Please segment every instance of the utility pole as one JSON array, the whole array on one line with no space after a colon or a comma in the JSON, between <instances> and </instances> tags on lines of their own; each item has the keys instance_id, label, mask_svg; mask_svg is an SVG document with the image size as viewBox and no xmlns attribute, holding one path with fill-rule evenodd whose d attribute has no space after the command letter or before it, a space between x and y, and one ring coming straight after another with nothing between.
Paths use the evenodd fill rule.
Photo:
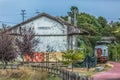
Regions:
<instances>
[{"instance_id":1,"label":"utility pole","mask_svg":"<svg viewBox=\"0 0 120 80\"><path fill-rule=\"evenodd\" d=\"M23 23L25 18L26 13L24 12L27 10L21 10L21 12Z\"/></svg>"}]
</instances>

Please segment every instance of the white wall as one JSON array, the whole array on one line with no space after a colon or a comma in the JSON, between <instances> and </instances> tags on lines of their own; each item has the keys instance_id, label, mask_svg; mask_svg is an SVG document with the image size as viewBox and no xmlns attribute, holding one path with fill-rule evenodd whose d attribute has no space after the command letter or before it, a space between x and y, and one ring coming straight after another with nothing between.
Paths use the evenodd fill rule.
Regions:
<instances>
[{"instance_id":1,"label":"white wall","mask_svg":"<svg viewBox=\"0 0 120 80\"><path fill-rule=\"evenodd\" d=\"M67 32L67 26L65 26L53 20L43 16L44 17L41 17L37 19L25 24L26 25L20 26L23 27L32 27L30 26L34 27L36 34L40 36L35 37L38 38L39 38L39 43L36 49L36 51L41 52L43 52L47 50L47 46L49 46L53 48L55 52L56 51L63 51L67 50L68 47L67 46L68 42L67 44L67 34L66 36ZM44 35L46 36L43 36ZM58 36L55 36L56 35Z\"/></svg>"},{"instance_id":2,"label":"white wall","mask_svg":"<svg viewBox=\"0 0 120 80\"><path fill-rule=\"evenodd\" d=\"M44 52L48 50L48 46L54 50L55 51L63 51L67 50L67 37L65 36L40 36L36 37L39 38L39 42L40 41L36 49L36 51L39 51Z\"/></svg>"},{"instance_id":3,"label":"white wall","mask_svg":"<svg viewBox=\"0 0 120 80\"><path fill-rule=\"evenodd\" d=\"M30 22L30 23L25 24L27 25L23 25L27 27L28 26L33 26L35 28L35 32L39 35L48 35L53 34L51 35L55 35L59 34L57 35L62 34L67 34L67 27L53 20L43 16L44 17L41 17L35 20Z\"/></svg>"}]
</instances>

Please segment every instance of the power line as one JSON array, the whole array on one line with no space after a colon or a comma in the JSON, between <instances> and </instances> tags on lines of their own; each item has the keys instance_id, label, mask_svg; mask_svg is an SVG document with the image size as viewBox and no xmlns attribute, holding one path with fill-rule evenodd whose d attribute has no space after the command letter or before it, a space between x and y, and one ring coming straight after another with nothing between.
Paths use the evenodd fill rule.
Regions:
<instances>
[{"instance_id":1,"label":"power line","mask_svg":"<svg viewBox=\"0 0 120 80\"><path fill-rule=\"evenodd\" d=\"M8 23L12 24L16 24L18 23L12 22L0 21L0 23Z\"/></svg>"}]
</instances>

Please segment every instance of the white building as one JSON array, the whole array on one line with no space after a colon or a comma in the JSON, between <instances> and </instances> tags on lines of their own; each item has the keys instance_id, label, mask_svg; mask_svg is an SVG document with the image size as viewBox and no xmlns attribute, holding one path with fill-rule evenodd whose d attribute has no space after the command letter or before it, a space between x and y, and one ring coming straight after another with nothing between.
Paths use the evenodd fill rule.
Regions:
<instances>
[{"instance_id":1,"label":"white building","mask_svg":"<svg viewBox=\"0 0 120 80\"><path fill-rule=\"evenodd\" d=\"M72 25L67 22L64 21L60 18L54 17L50 15L45 13L42 13L25 21L19 24L18 24L7 30L7 32L10 32L10 34L17 34L15 33L19 32L20 27L32 27L30 26L34 27L35 31L37 35L36 37L38 37L40 41L40 42L36 50L39 52L40 50L40 52L44 52L48 50L48 48L52 49L54 51L64 51L69 49L73 49L77 48L76 39L77 36L79 35L88 34L88 32L84 30L78 28Z\"/></svg>"}]
</instances>

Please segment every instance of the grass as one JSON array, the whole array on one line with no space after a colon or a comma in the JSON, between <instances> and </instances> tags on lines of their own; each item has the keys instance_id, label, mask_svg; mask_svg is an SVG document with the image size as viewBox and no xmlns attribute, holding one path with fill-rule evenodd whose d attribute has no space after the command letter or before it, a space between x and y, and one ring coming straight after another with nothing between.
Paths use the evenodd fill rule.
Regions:
<instances>
[{"instance_id":1,"label":"grass","mask_svg":"<svg viewBox=\"0 0 120 80\"><path fill-rule=\"evenodd\" d=\"M96 66L103 66L104 68L104 70L100 71L96 71L96 69L94 68L90 68L89 70L85 68L75 68L74 67L73 72L75 72L79 73L79 75L86 76L90 77L95 74L103 71L106 71L112 68L113 66L107 63L105 64L99 64ZM72 71L72 69L68 69L66 70Z\"/></svg>"},{"instance_id":2,"label":"grass","mask_svg":"<svg viewBox=\"0 0 120 80\"><path fill-rule=\"evenodd\" d=\"M61 80L59 77L50 76L49 75L48 80Z\"/></svg>"},{"instance_id":3,"label":"grass","mask_svg":"<svg viewBox=\"0 0 120 80\"><path fill-rule=\"evenodd\" d=\"M22 67L18 70L14 70L8 69L4 70L0 70L0 80L47 80L47 76L48 76L47 72L43 71L36 71L29 69L25 67Z\"/></svg>"},{"instance_id":4,"label":"grass","mask_svg":"<svg viewBox=\"0 0 120 80\"><path fill-rule=\"evenodd\" d=\"M0 80L61 80L59 77L49 76L47 72L43 70L36 71L31 69L30 67L21 67L17 70L18 69L0 69Z\"/></svg>"}]
</instances>

